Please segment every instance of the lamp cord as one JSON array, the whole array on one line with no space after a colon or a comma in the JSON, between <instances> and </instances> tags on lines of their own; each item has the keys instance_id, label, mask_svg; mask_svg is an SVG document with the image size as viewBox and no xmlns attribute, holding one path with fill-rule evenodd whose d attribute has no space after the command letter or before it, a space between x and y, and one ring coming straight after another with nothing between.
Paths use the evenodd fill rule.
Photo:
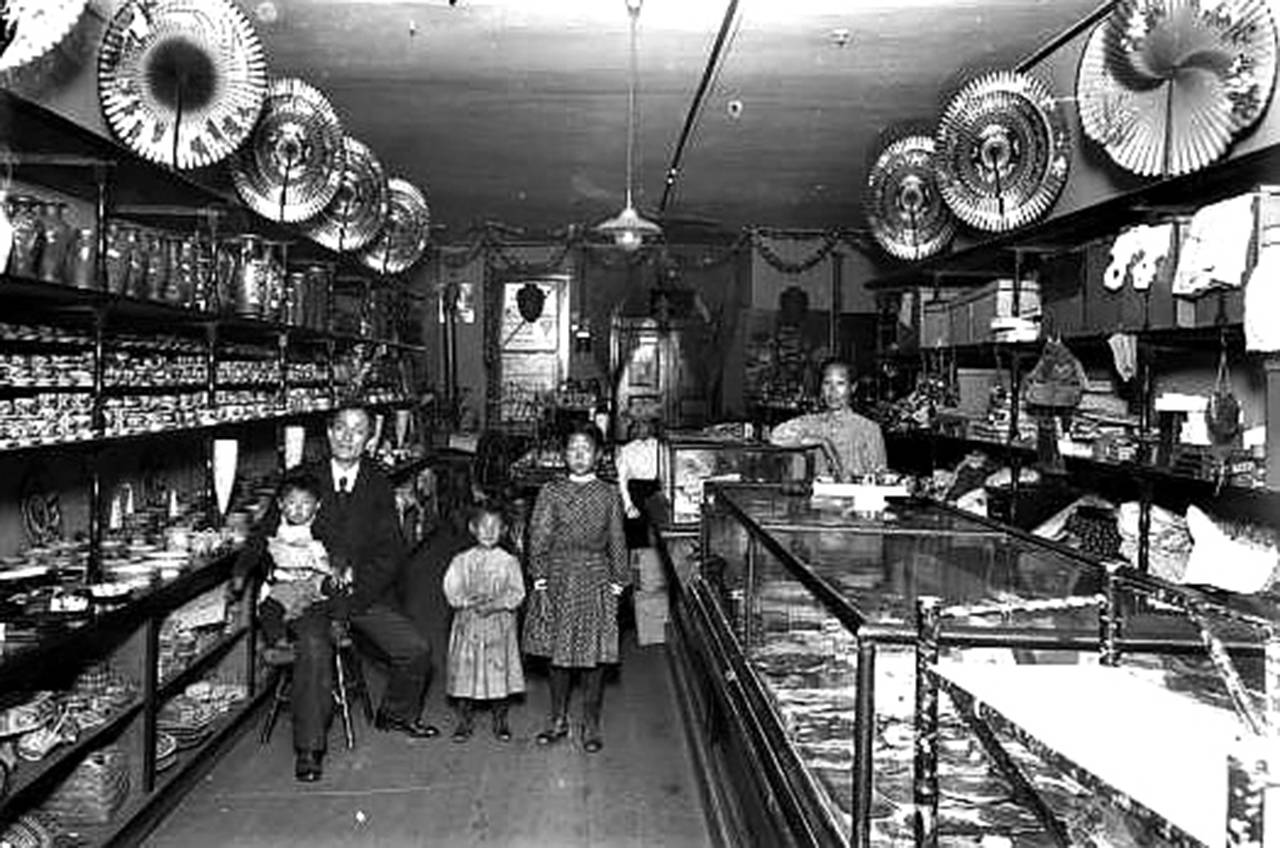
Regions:
<instances>
[{"instance_id":1,"label":"lamp cord","mask_svg":"<svg viewBox=\"0 0 1280 848\"><path fill-rule=\"evenodd\" d=\"M626 208L633 208L632 190L636 107L637 68L637 24L640 11L640 4L627 3L630 22L630 43L628 97L628 124L626 158Z\"/></svg>"}]
</instances>

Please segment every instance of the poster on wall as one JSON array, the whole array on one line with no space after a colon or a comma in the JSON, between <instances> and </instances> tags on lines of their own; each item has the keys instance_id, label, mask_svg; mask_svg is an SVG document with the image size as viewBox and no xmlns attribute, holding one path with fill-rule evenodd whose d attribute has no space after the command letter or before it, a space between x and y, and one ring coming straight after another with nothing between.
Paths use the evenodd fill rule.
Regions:
<instances>
[{"instance_id":1,"label":"poster on wall","mask_svg":"<svg viewBox=\"0 0 1280 848\"><path fill-rule=\"evenodd\" d=\"M509 284L505 287L501 331L501 351L506 352L558 352L560 318L559 311L558 283L554 281L532 281L543 290L544 300L540 316L533 322L525 321L521 314L517 299L520 285Z\"/></svg>"}]
</instances>

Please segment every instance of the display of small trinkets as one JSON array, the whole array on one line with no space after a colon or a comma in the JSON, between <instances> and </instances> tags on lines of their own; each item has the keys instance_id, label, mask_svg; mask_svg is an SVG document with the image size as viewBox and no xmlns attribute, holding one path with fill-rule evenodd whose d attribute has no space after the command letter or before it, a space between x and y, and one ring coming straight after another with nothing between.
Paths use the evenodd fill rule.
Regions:
<instances>
[{"instance_id":1,"label":"display of small trinkets","mask_svg":"<svg viewBox=\"0 0 1280 848\"><path fill-rule=\"evenodd\" d=\"M220 386L230 384L257 384L265 386L274 386L279 382L280 374L279 364L275 359L244 359L222 360L217 363L217 381Z\"/></svg>"},{"instance_id":2,"label":"display of small trinkets","mask_svg":"<svg viewBox=\"0 0 1280 848\"><path fill-rule=\"evenodd\" d=\"M91 388L93 380L92 353L87 351L82 353L64 354L32 354L12 353L0 354L0 383L12 387L23 387L35 389L52 388Z\"/></svg>"},{"instance_id":3,"label":"display of small trinkets","mask_svg":"<svg viewBox=\"0 0 1280 848\"><path fill-rule=\"evenodd\" d=\"M92 397L87 393L43 392L28 397L0 399L0 450L92 439Z\"/></svg>"}]
</instances>

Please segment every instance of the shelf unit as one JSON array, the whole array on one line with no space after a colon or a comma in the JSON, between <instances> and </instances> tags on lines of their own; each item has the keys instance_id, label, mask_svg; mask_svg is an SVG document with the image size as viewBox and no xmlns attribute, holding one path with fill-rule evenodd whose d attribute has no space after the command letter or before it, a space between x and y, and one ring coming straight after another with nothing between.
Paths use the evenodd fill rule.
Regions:
<instances>
[{"instance_id":1,"label":"shelf unit","mask_svg":"<svg viewBox=\"0 0 1280 848\"><path fill-rule=\"evenodd\" d=\"M1280 355L1252 356L1248 366L1259 371L1264 388L1267 453L1264 486L1222 488L1202 473L1185 473L1171 464L1169 455L1158 455L1153 386L1163 363L1178 352L1207 357L1224 345L1236 369L1244 355L1244 334L1240 322L1241 290L1204 294L1195 304L1199 326L1173 327L1176 306L1166 282L1158 308L1150 290L1115 297L1116 314L1108 326L1074 326L1060 336L1085 364L1111 361L1106 338L1115 330L1134 334L1137 340L1137 373L1128 392L1137 423L1138 456L1132 461L1114 463L1066 455L1047 465L1020 438L1022 378L1038 357L1043 342L1002 343L987 341L929 346L923 343L903 351L881 331L880 365L895 371L926 372L938 361L997 368L1008 373L1010 410L1007 431L1002 442L948 435L945 427L886 432L891 457L930 458L933 469L944 456L955 461L971 448L992 453L1011 467L1010 516L1016 521L1024 504L1019 471L1029 467L1066 479L1132 490L1141 507L1140 567L1147 567L1151 507L1157 496L1181 499L1213 497L1229 516L1275 525L1280 505ZM867 285L884 296L901 290L964 289L1002 277L1013 278L1015 298L1030 261L1040 263L1042 311L1051 319L1056 308L1082 309L1069 298L1107 297L1088 275L1090 260L1096 266L1102 239L1115 236L1124 225L1185 219L1198 207L1248 191L1259 197L1250 251L1256 251L1262 229L1274 219L1280 189L1263 184L1280 169L1280 146L1272 146L1187 177L1164 180L1111 198L1095 206L1008 233L887 273ZM1177 242L1162 274L1169 278L1177 256ZM892 312L887 301L880 311L886 316ZM1043 455L1057 455L1056 445Z\"/></svg>"},{"instance_id":2,"label":"shelf unit","mask_svg":"<svg viewBox=\"0 0 1280 848\"><path fill-rule=\"evenodd\" d=\"M302 238L295 229L254 216L231 194L151 163L43 108L0 89L0 163L26 184L90 204L97 238L93 287L79 288L0 271L0 299L9 317L0 330L0 357L21 376L0 393L15 421L56 417L40 413L38 398L70 398L83 404L71 423L0 440L0 458L29 463L43 451L72 448L85 456L83 479L88 495L88 584L101 581L106 511L100 458L109 447L154 445L158 440L192 439L204 447L193 452L187 470L203 475L212 505L212 438L245 434L252 427L275 427L276 450L283 461L283 425L310 421L352 398L373 407L405 406L414 401L402 368L405 358L426 356L425 347L396 339L389 323L382 339L335 323L331 274L323 329L108 292L106 270L108 222L118 219L170 227L175 218L188 218L212 232L249 232L290 244L290 260L327 264L343 277L359 276L362 296L399 286L401 279L377 280L351 256L334 254ZM10 705L26 693L64 688L77 671L106 658L126 662L138 694L97 726L35 763L22 763L8 794L0 793L0 830L39 805L92 754L107 745L126 745L133 753L129 797L108 823L84 828L77 834L82 844L135 844L199 777L260 701L253 617L229 624L179 671L160 669L162 626L183 605L208 593L221 593L229 579L235 554L222 554L144 591L135 591L125 604L34 623L21 645L12 639L0 656L0 684ZM162 771L155 754L162 706L208 675L224 673L243 682L249 696L213 722L209 733ZM348 368L367 364L370 377L354 397ZM251 360L248 381L224 376L237 359ZM50 355L62 358L57 368L47 368ZM54 375L45 384L32 374ZM395 470L408 475L416 463Z\"/></svg>"}]
</instances>

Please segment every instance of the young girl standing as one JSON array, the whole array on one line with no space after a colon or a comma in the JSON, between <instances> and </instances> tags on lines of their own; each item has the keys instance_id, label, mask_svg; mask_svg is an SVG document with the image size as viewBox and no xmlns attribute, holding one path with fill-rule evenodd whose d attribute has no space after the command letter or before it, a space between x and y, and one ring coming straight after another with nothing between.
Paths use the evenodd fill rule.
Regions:
<instances>
[{"instance_id":1,"label":"young girl standing","mask_svg":"<svg viewBox=\"0 0 1280 848\"><path fill-rule=\"evenodd\" d=\"M557 742L568 734L567 714L572 671L580 671L585 688L583 742L586 752L595 753L603 747L600 731L603 690L603 665L618 662L617 602L630 577L621 502L617 489L596 477L595 468L603 439L593 424L576 424L566 437L564 454L569 476L546 484L538 495L529 526L529 566L534 595L526 622L525 651L533 655L546 657L550 660L551 712L548 727L535 738L542 746Z\"/></svg>"},{"instance_id":2,"label":"young girl standing","mask_svg":"<svg viewBox=\"0 0 1280 848\"><path fill-rule=\"evenodd\" d=\"M465 742L473 733L475 703L482 701L492 702L493 735L503 742L511 739L507 718L509 696L525 690L519 650L515 612L524 599L525 591L519 563L514 556L498 546L504 529L502 516L495 507L478 507L468 526L478 544L452 558L443 580L443 591L448 602L455 610L448 648L448 694L457 700L459 720L452 737L455 742Z\"/></svg>"}]
</instances>

